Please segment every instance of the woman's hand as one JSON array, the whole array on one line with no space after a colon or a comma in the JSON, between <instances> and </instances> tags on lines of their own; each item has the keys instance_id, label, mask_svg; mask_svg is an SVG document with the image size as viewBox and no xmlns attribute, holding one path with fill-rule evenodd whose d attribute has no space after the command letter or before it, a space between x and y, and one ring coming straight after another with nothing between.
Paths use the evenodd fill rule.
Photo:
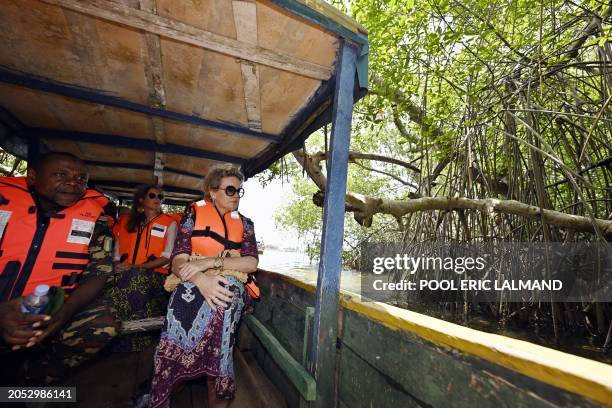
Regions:
<instances>
[{"instance_id":1,"label":"woman's hand","mask_svg":"<svg viewBox=\"0 0 612 408\"><path fill-rule=\"evenodd\" d=\"M177 273L182 281L193 281L193 279L199 272L206 271L214 266L214 258L207 258L202 260L187 262L177 267Z\"/></svg>"},{"instance_id":2,"label":"woman's hand","mask_svg":"<svg viewBox=\"0 0 612 408\"><path fill-rule=\"evenodd\" d=\"M218 307L227 308L232 301L233 293L221 284L229 285L229 281L221 275L209 276L202 274L197 274L192 281L198 288L213 311Z\"/></svg>"}]
</instances>

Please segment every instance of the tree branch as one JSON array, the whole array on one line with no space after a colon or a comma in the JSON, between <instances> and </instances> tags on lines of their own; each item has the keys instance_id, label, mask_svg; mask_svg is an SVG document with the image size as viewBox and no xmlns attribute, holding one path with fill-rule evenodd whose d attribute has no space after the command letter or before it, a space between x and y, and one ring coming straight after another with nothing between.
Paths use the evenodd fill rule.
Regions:
<instances>
[{"instance_id":1,"label":"tree branch","mask_svg":"<svg viewBox=\"0 0 612 408\"><path fill-rule=\"evenodd\" d=\"M418 142L417 138L410 134L410 133L406 128L402 122L399 113L397 109L397 106L394 105L392 108L393 120L398 130L403 137L410 142L415 144Z\"/></svg>"},{"instance_id":2,"label":"tree branch","mask_svg":"<svg viewBox=\"0 0 612 408\"><path fill-rule=\"evenodd\" d=\"M355 220L360 224L369 227L375 214L390 214L400 222L402 217L410 213L435 210L453 210L468 209L480 211L491 215L498 213L515 215L530 219L539 220L548 224L583 232L595 232L595 228L599 229L604 235L612 234L612 221L579 216L541 208L512 200L459 198L451 197L424 197L406 200L390 200L370 197L352 192L347 192L346 201L349 210L353 211ZM321 170L320 162L306 155L301 151L292 152L294 156L304 168L306 172L323 193L327 181ZM324 200L317 200L322 206Z\"/></svg>"},{"instance_id":3,"label":"tree branch","mask_svg":"<svg viewBox=\"0 0 612 408\"><path fill-rule=\"evenodd\" d=\"M392 93L382 92L382 90L386 90L390 87L379 77L375 76L372 79L373 86L370 93L380 96L405 108L410 120L422 127L425 132L430 134L435 137L443 135L443 131L437 127L426 122L426 112L420 107L415 104L401 91L396 89Z\"/></svg>"},{"instance_id":4,"label":"tree branch","mask_svg":"<svg viewBox=\"0 0 612 408\"><path fill-rule=\"evenodd\" d=\"M593 17L584 29L580 32L578 36L568 47L565 55L568 60L575 58L578 54L580 49L591 35L595 34L601 24L612 16L612 6L608 6L608 8L604 10L601 16L597 16Z\"/></svg>"},{"instance_id":5,"label":"tree branch","mask_svg":"<svg viewBox=\"0 0 612 408\"><path fill-rule=\"evenodd\" d=\"M354 163L367 170L385 175L396 180L404 185L411 187L418 190L418 186L414 184L404 180L399 177L387 172L368 167L360 163L356 162Z\"/></svg>"},{"instance_id":6,"label":"tree branch","mask_svg":"<svg viewBox=\"0 0 612 408\"><path fill-rule=\"evenodd\" d=\"M610 156L581 170L576 174L580 175L583 174L593 169L601 167L608 166L612 164L612 156ZM551 188L556 186L567 182L570 181L569 178L563 178L565 179L558 180L553 183L546 186L545 187L546 189Z\"/></svg>"},{"instance_id":7,"label":"tree branch","mask_svg":"<svg viewBox=\"0 0 612 408\"><path fill-rule=\"evenodd\" d=\"M376 154L364 153L353 151L349 151L349 161L360 160L370 160L389 163L398 165L420 174L421 170L417 167L410 163L401 160L386 156ZM322 161L327 159L328 153L323 152L319 152L308 156L318 163Z\"/></svg>"}]
</instances>

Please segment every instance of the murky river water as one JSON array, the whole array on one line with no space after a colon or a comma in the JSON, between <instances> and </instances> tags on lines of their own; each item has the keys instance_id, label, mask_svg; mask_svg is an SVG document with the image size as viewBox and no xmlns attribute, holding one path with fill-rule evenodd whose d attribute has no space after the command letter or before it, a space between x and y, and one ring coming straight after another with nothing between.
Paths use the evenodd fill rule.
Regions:
<instances>
[{"instance_id":1,"label":"murky river water","mask_svg":"<svg viewBox=\"0 0 612 408\"><path fill-rule=\"evenodd\" d=\"M263 254L258 255L260 259L259 266L262 269L279 273L316 285L318 272L318 262L311 262L306 253L294 252L289 252L276 250L266 249ZM360 294L360 277L359 272L351 270L343 270L341 274L341 288L347 291Z\"/></svg>"}]
</instances>

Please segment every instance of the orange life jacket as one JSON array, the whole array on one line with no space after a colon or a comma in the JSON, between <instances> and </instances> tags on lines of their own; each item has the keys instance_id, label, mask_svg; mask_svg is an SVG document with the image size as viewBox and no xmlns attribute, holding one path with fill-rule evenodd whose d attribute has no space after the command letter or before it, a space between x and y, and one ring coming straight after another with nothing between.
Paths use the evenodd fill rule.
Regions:
<instances>
[{"instance_id":1,"label":"orange life jacket","mask_svg":"<svg viewBox=\"0 0 612 408\"><path fill-rule=\"evenodd\" d=\"M222 217L212 202L207 200L202 200L192 204L190 209L195 215L195 224L193 230L191 241L192 247L192 254L198 254L204 256L218 256L223 250L240 249L243 240L244 226L242 219L238 211L228 212ZM245 286L250 297L259 301L260 291L253 276Z\"/></svg>"},{"instance_id":2,"label":"orange life jacket","mask_svg":"<svg viewBox=\"0 0 612 408\"><path fill-rule=\"evenodd\" d=\"M89 260L88 247L94 232L94 228L97 220L103 212L103 208L109 200L96 190L89 190L73 205L50 215L43 223L37 224L37 215L38 209L24 177L1 177L0 184L0 300L6 300L32 293L37 285L63 286L68 292L76 286Z\"/></svg>"},{"instance_id":3,"label":"orange life jacket","mask_svg":"<svg viewBox=\"0 0 612 408\"><path fill-rule=\"evenodd\" d=\"M167 214L168 215L174 219L177 223L178 224L180 223L184 214L183 212L179 213L175 213Z\"/></svg>"},{"instance_id":4,"label":"orange life jacket","mask_svg":"<svg viewBox=\"0 0 612 408\"><path fill-rule=\"evenodd\" d=\"M125 215L120 215L117 219L115 223L112 227L112 232L114 240L117 241L120 232L125 226L129 218L129 214L123 214Z\"/></svg>"},{"instance_id":5,"label":"orange life jacket","mask_svg":"<svg viewBox=\"0 0 612 408\"><path fill-rule=\"evenodd\" d=\"M195 215L195 223L191 240L192 248L192 254L198 254L202 256L218 256L224 249L240 249L243 238L244 226L240 215L238 211L228 212L222 217L212 202L207 200L201 200L191 204L191 210Z\"/></svg>"},{"instance_id":6,"label":"orange life jacket","mask_svg":"<svg viewBox=\"0 0 612 408\"><path fill-rule=\"evenodd\" d=\"M118 238L119 254L122 260L134 265L141 264L160 257L165 248L168 236L168 229L171 224L175 222L173 218L165 214L160 214L145 225L137 227L134 232L129 232L127 228L129 217L122 217L118 223L119 227ZM167 274L169 270L167 265L163 267L156 268L155 271L163 274Z\"/></svg>"}]
</instances>

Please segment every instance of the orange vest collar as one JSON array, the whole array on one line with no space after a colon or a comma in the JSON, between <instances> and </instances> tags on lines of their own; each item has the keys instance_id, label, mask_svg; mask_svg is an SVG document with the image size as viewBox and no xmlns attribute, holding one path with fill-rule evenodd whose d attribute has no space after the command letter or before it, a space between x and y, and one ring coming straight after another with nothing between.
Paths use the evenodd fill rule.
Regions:
<instances>
[{"instance_id":1,"label":"orange vest collar","mask_svg":"<svg viewBox=\"0 0 612 408\"><path fill-rule=\"evenodd\" d=\"M29 186L26 177L0 177L0 183L5 185L17 188L30 192ZM91 199L95 200L97 204L103 207L107 205L109 201L103 194L96 190L92 189L87 189L84 194L79 200Z\"/></svg>"},{"instance_id":2,"label":"orange vest collar","mask_svg":"<svg viewBox=\"0 0 612 408\"><path fill-rule=\"evenodd\" d=\"M130 264L141 264L147 262L152 255L158 259L165 248L168 236L167 232L170 225L175 222L173 218L165 214L160 214L147 223L145 227L141 232L139 237L138 230L129 233L127 227L129 216L121 217L118 223L117 236L118 241L119 255L123 258ZM155 271L163 274L167 274L169 270L167 266L155 269Z\"/></svg>"},{"instance_id":3,"label":"orange vest collar","mask_svg":"<svg viewBox=\"0 0 612 408\"><path fill-rule=\"evenodd\" d=\"M204 256L216 256L221 253L224 249L235 249L230 246L239 246L242 242L244 229L241 216L237 211L228 212L222 216L211 201L207 200L202 200L192 204L191 208L195 216L195 223L191 240L192 246L192 254L198 254Z\"/></svg>"}]
</instances>

